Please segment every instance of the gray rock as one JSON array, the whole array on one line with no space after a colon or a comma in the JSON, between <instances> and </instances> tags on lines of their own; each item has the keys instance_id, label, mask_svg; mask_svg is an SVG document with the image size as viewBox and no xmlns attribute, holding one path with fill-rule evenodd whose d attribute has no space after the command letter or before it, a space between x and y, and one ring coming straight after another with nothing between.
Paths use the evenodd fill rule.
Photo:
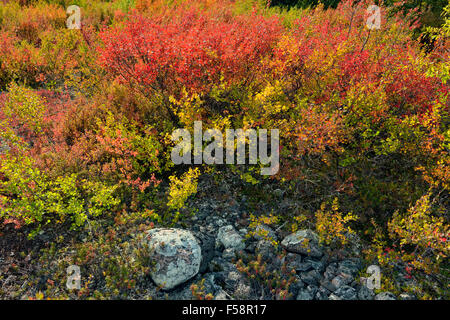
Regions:
<instances>
[{"instance_id":1,"label":"gray rock","mask_svg":"<svg viewBox=\"0 0 450 320\"><path fill-rule=\"evenodd\" d=\"M304 262L305 263L309 264L311 267L313 269L321 273L325 270L325 265L322 261L314 260L310 258L306 258Z\"/></svg>"},{"instance_id":2,"label":"gray rock","mask_svg":"<svg viewBox=\"0 0 450 320\"><path fill-rule=\"evenodd\" d=\"M374 296L373 290L372 290L368 288L364 285L363 285L359 288L358 293L358 299L363 300L373 300Z\"/></svg>"},{"instance_id":3,"label":"gray rock","mask_svg":"<svg viewBox=\"0 0 450 320\"><path fill-rule=\"evenodd\" d=\"M353 280L353 279L350 275L344 274L339 274L331 280L331 284L336 288L334 289L338 289L343 286L346 285L350 284Z\"/></svg>"},{"instance_id":4,"label":"gray rock","mask_svg":"<svg viewBox=\"0 0 450 320\"><path fill-rule=\"evenodd\" d=\"M234 228L234 227L230 225L226 225L228 226L221 227L218 232L218 234L216 240L216 247L218 247L222 246L226 249L231 249L239 251L239 250L243 250L245 247L245 243L244 245L243 239L239 234Z\"/></svg>"},{"instance_id":5,"label":"gray rock","mask_svg":"<svg viewBox=\"0 0 450 320\"><path fill-rule=\"evenodd\" d=\"M340 297L332 293L328 298L330 300L342 300Z\"/></svg>"},{"instance_id":6,"label":"gray rock","mask_svg":"<svg viewBox=\"0 0 450 320\"><path fill-rule=\"evenodd\" d=\"M281 243L282 247L288 251L302 254L318 258L322 256L323 254L322 250L319 244L319 238L316 233L308 229L304 229L292 234L285 237Z\"/></svg>"},{"instance_id":7,"label":"gray rock","mask_svg":"<svg viewBox=\"0 0 450 320\"><path fill-rule=\"evenodd\" d=\"M301 272L305 272L313 269L313 268L312 264L308 261L307 261L297 264L297 266L296 271Z\"/></svg>"},{"instance_id":8,"label":"gray rock","mask_svg":"<svg viewBox=\"0 0 450 320\"><path fill-rule=\"evenodd\" d=\"M207 271L209 264L214 257L215 255L215 241L214 237L208 236L210 235L204 234L194 233L194 234L198 240L199 238L202 256L202 259L199 271L199 273L203 273Z\"/></svg>"},{"instance_id":9,"label":"gray rock","mask_svg":"<svg viewBox=\"0 0 450 320\"><path fill-rule=\"evenodd\" d=\"M326 268L324 274L324 278L327 280L332 280L337 274L337 263L330 263Z\"/></svg>"},{"instance_id":10,"label":"gray rock","mask_svg":"<svg viewBox=\"0 0 450 320\"><path fill-rule=\"evenodd\" d=\"M342 300L356 300L357 298L357 294L356 289L347 285L344 285L336 290L333 294L338 297Z\"/></svg>"},{"instance_id":11,"label":"gray rock","mask_svg":"<svg viewBox=\"0 0 450 320\"><path fill-rule=\"evenodd\" d=\"M317 287L311 285L305 288L301 288L298 293L296 300L313 300L317 292Z\"/></svg>"},{"instance_id":12,"label":"gray rock","mask_svg":"<svg viewBox=\"0 0 450 320\"><path fill-rule=\"evenodd\" d=\"M248 230L246 228L242 228L238 230L239 234L243 237L244 237L248 234Z\"/></svg>"},{"instance_id":13,"label":"gray rock","mask_svg":"<svg viewBox=\"0 0 450 320\"><path fill-rule=\"evenodd\" d=\"M236 255L234 250L229 248L228 248L223 251L222 256L225 260L231 261Z\"/></svg>"},{"instance_id":14,"label":"gray rock","mask_svg":"<svg viewBox=\"0 0 450 320\"><path fill-rule=\"evenodd\" d=\"M303 283L298 275L295 275L295 280L289 287L289 293L295 298L298 294L300 289L304 288L305 284Z\"/></svg>"},{"instance_id":15,"label":"gray rock","mask_svg":"<svg viewBox=\"0 0 450 320\"><path fill-rule=\"evenodd\" d=\"M397 300L394 294L390 292L381 292L375 296L375 300Z\"/></svg>"},{"instance_id":16,"label":"gray rock","mask_svg":"<svg viewBox=\"0 0 450 320\"><path fill-rule=\"evenodd\" d=\"M350 275L348 276L354 277L356 276L361 268L361 262L356 259L348 259L340 262L339 265L338 269L338 273L343 274Z\"/></svg>"},{"instance_id":17,"label":"gray rock","mask_svg":"<svg viewBox=\"0 0 450 320\"><path fill-rule=\"evenodd\" d=\"M310 292L305 289L300 289L298 294L296 300L313 300L314 296Z\"/></svg>"},{"instance_id":18,"label":"gray rock","mask_svg":"<svg viewBox=\"0 0 450 320\"><path fill-rule=\"evenodd\" d=\"M286 262L286 267L290 272L293 268L295 271L305 271L309 270L309 268L305 270L304 270L302 260L302 256L298 254L289 252L284 259L285 264Z\"/></svg>"},{"instance_id":19,"label":"gray rock","mask_svg":"<svg viewBox=\"0 0 450 320\"><path fill-rule=\"evenodd\" d=\"M318 290L315 296L315 299L318 300L328 300L328 296L330 295L330 291L327 289L321 286Z\"/></svg>"},{"instance_id":20,"label":"gray rock","mask_svg":"<svg viewBox=\"0 0 450 320\"><path fill-rule=\"evenodd\" d=\"M362 242L358 235L351 233L346 233L346 235L345 235L348 240L347 251L349 252L350 256L360 256L363 248Z\"/></svg>"},{"instance_id":21,"label":"gray rock","mask_svg":"<svg viewBox=\"0 0 450 320\"><path fill-rule=\"evenodd\" d=\"M224 259L220 256L215 256L209 265L209 271L211 272L222 273L224 274L224 278L226 278L229 273L235 271L233 272L238 272L236 265L227 260Z\"/></svg>"},{"instance_id":22,"label":"gray rock","mask_svg":"<svg viewBox=\"0 0 450 320\"><path fill-rule=\"evenodd\" d=\"M221 227L225 225L226 224L226 220L222 219L217 219L214 221L216 226L219 227Z\"/></svg>"},{"instance_id":23,"label":"gray rock","mask_svg":"<svg viewBox=\"0 0 450 320\"><path fill-rule=\"evenodd\" d=\"M156 262L156 266L151 272L151 276L154 282L164 290L168 290L173 288L180 284L185 282L195 276L199 271L202 258L201 248L197 240L190 231L179 229L171 229L157 228L147 232L146 241L152 253L151 259Z\"/></svg>"},{"instance_id":24,"label":"gray rock","mask_svg":"<svg viewBox=\"0 0 450 320\"><path fill-rule=\"evenodd\" d=\"M256 244L256 248L255 250L256 254L260 254L262 259L265 261L269 262L273 260L276 256L275 252L275 248L272 242L265 240L261 240Z\"/></svg>"},{"instance_id":25,"label":"gray rock","mask_svg":"<svg viewBox=\"0 0 450 320\"><path fill-rule=\"evenodd\" d=\"M259 224L255 229L255 233L254 238L257 240L277 240L277 237L273 229L268 226L263 224Z\"/></svg>"},{"instance_id":26,"label":"gray rock","mask_svg":"<svg viewBox=\"0 0 450 320\"><path fill-rule=\"evenodd\" d=\"M292 253L287 253L285 257L284 258L284 262L286 263L286 267L288 271L292 270L293 269L297 271L299 270L302 271L308 271L306 270L302 270L302 259L301 255Z\"/></svg>"},{"instance_id":27,"label":"gray rock","mask_svg":"<svg viewBox=\"0 0 450 320\"><path fill-rule=\"evenodd\" d=\"M300 277L301 279L301 280L307 284L312 285L318 285L321 277L319 273L315 270L310 270L312 271L301 273Z\"/></svg>"},{"instance_id":28,"label":"gray rock","mask_svg":"<svg viewBox=\"0 0 450 320\"><path fill-rule=\"evenodd\" d=\"M326 278L322 279L320 283L322 287L323 287L330 291L331 292L335 291L337 289L335 285L328 279L324 279Z\"/></svg>"},{"instance_id":29,"label":"gray rock","mask_svg":"<svg viewBox=\"0 0 450 320\"><path fill-rule=\"evenodd\" d=\"M401 294L400 294L399 298L402 300L415 300L418 298L414 297L416 296L408 293L403 293Z\"/></svg>"}]
</instances>

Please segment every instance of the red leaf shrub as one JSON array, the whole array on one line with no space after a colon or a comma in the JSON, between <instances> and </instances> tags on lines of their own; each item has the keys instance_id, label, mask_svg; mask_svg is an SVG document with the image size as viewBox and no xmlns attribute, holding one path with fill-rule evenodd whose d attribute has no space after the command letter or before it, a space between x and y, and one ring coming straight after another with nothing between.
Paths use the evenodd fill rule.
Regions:
<instances>
[{"instance_id":1,"label":"red leaf shrub","mask_svg":"<svg viewBox=\"0 0 450 320\"><path fill-rule=\"evenodd\" d=\"M226 21L216 19L205 12L192 10L187 12L180 12L178 17L170 22L163 22L162 17L145 17L135 14L131 15L122 27L114 27L101 33L100 37L104 45L99 48L100 62L111 75L126 83L135 83L155 89L175 93L183 86L194 91L208 90L214 82L219 82L222 76L226 82L241 81L251 78L256 73L260 59L271 52L272 46L278 38L282 30L278 19L252 15L238 17L232 20Z\"/></svg>"}]
</instances>

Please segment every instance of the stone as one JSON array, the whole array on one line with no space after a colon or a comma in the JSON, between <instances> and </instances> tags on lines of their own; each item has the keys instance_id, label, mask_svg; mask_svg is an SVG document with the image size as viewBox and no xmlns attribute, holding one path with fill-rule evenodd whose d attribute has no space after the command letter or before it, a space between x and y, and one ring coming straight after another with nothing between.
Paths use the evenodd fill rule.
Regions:
<instances>
[{"instance_id":1,"label":"stone","mask_svg":"<svg viewBox=\"0 0 450 320\"><path fill-rule=\"evenodd\" d=\"M300 289L298 294L296 300L313 300L313 295L305 289Z\"/></svg>"},{"instance_id":2,"label":"stone","mask_svg":"<svg viewBox=\"0 0 450 320\"><path fill-rule=\"evenodd\" d=\"M330 293L330 291L324 287L320 286L315 296L315 299L318 300L328 300L328 297Z\"/></svg>"},{"instance_id":3,"label":"stone","mask_svg":"<svg viewBox=\"0 0 450 320\"><path fill-rule=\"evenodd\" d=\"M302 289L305 285L301 280L299 276L297 275L295 275L295 280L289 287L289 293L294 297L292 298L296 298L298 294L300 289Z\"/></svg>"},{"instance_id":4,"label":"stone","mask_svg":"<svg viewBox=\"0 0 450 320\"><path fill-rule=\"evenodd\" d=\"M242 250L245 248L245 243L244 245L243 239L239 234L234 228L233 226L229 225L220 228L216 239L216 247L218 247L222 246L226 249L232 249L237 251Z\"/></svg>"},{"instance_id":5,"label":"stone","mask_svg":"<svg viewBox=\"0 0 450 320\"><path fill-rule=\"evenodd\" d=\"M335 285L330 281L328 279L324 278L320 283L322 287L323 287L332 292L336 290L337 289Z\"/></svg>"},{"instance_id":6,"label":"stone","mask_svg":"<svg viewBox=\"0 0 450 320\"><path fill-rule=\"evenodd\" d=\"M286 262L286 267L288 271L292 270L293 269L296 271L306 271L308 270L303 270L302 263L302 259L301 255L293 253L287 253L284 259L285 264Z\"/></svg>"},{"instance_id":7,"label":"stone","mask_svg":"<svg viewBox=\"0 0 450 320\"><path fill-rule=\"evenodd\" d=\"M388 292L382 292L378 294L375 296L375 300L397 300L395 295L393 293L386 291Z\"/></svg>"},{"instance_id":8,"label":"stone","mask_svg":"<svg viewBox=\"0 0 450 320\"><path fill-rule=\"evenodd\" d=\"M281 246L288 251L298 253L312 257L316 258L320 258L323 254L322 250L319 244L319 236L315 233L309 229L305 229L289 235L282 240Z\"/></svg>"},{"instance_id":9,"label":"stone","mask_svg":"<svg viewBox=\"0 0 450 320\"><path fill-rule=\"evenodd\" d=\"M345 274L352 277L355 277L358 273L361 267L361 263L357 260L348 259L340 262L339 265L338 269L338 273L343 274Z\"/></svg>"},{"instance_id":10,"label":"stone","mask_svg":"<svg viewBox=\"0 0 450 320\"><path fill-rule=\"evenodd\" d=\"M337 274L337 263L330 263L326 268L325 272L324 273L324 278L327 280L332 280Z\"/></svg>"},{"instance_id":11,"label":"stone","mask_svg":"<svg viewBox=\"0 0 450 320\"><path fill-rule=\"evenodd\" d=\"M273 229L268 226L263 224L256 225L254 237L256 240L269 240L269 241L273 240L277 240L277 237Z\"/></svg>"},{"instance_id":12,"label":"stone","mask_svg":"<svg viewBox=\"0 0 450 320\"><path fill-rule=\"evenodd\" d=\"M324 254L319 244L319 238L316 233L309 229L305 229L289 235L285 237L281 243L282 247L288 251L291 252L302 254L313 257L319 258Z\"/></svg>"},{"instance_id":13,"label":"stone","mask_svg":"<svg viewBox=\"0 0 450 320\"><path fill-rule=\"evenodd\" d=\"M337 296L342 300L356 300L357 298L357 294L356 289L347 285L344 285L336 290L333 294L336 296Z\"/></svg>"},{"instance_id":14,"label":"stone","mask_svg":"<svg viewBox=\"0 0 450 320\"><path fill-rule=\"evenodd\" d=\"M296 271L301 272L305 272L313 269L312 264L308 261L297 264L297 266Z\"/></svg>"},{"instance_id":15,"label":"stone","mask_svg":"<svg viewBox=\"0 0 450 320\"><path fill-rule=\"evenodd\" d=\"M225 260L231 261L236 255L234 250L229 248L228 248L223 251L222 256Z\"/></svg>"},{"instance_id":16,"label":"stone","mask_svg":"<svg viewBox=\"0 0 450 320\"><path fill-rule=\"evenodd\" d=\"M403 294L400 294L399 298L402 300L415 300L417 299L414 295L406 293L401 293Z\"/></svg>"},{"instance_id":17,"label":"stone","mask_svg":"<svg viewBox=\"0 0 450 320\"><path fill-rule=\"evenodd\" d=\"M331 280L331 284L337 289L345 285L346 285L350 284L353 280L354 279L350 276L346 274L339 274Z\"/></svg>"},{"instance_id":18,"label":"stone","mask_svg":"<svg viewBox=\"0 0 450 320\"><path fill-rule=\"evenodd\" d=\"M363 300L373 300L374 296L373 290L372 290L368 288L364 285L363 285L359 288L358 293L358 299Z\"/></svg>"},{"instance_id":19,"label":"stone","mask_svg":"<svg viewBox=\"0 0 450 320\"><path fill-rule=\"evenodd\" d=\"M310 270L312 271L301 273L300 277L301 279L301 280L307 284L312 285L318 285L321 277L319 273L315 270Z\"/></svg>"},{"instance_id":20,"label":"stone","mask_svg":"<svg viewBox=\"0 0 450 320\"><path fill-rule=\"evenodd\" d=\"M328 298L330 300L342 300L341 298L332 293Z\"/></svg>"},{"instance_id":21,"label":"stone","mask_svg":"<svg viewBox=\"0 0 450 320\"><path fill-rule=\"evenodd\" d=\"M248 230L246 228L242 228L238 230L239 234L243 237L244 237L248 234Z\"/></svg>"},{"instance_id":22,"label":"stone","mask_svg":"<svg viewBox=\"0 0 450 320\"><path fill-rule=\"evenodd\" d=\"M313 300L317 292L317 287L311 285L305 288L301 288L298 293L296 300Z\"/></svg>"},{"instance_id":23,"label":"stone","mask_svg":"<svg viewBox=\"0 0 450 320\"><path fill-rule=\"evenodd\" d=\"M362 242L358 235L357 235L353 233L348 233L348 231L345 235L348 241L347 250L351 256L355 257L356 256L360 256L363 248Z\"/></svg>"},{"instance_id":24,"label":"stone","mask_svg":"<svg viewBox=\"0 0 450 320\"><path fill-rule=\"evenodd\" d=\"M214 258L215 254L215 241L214 237L212 237L206 234L198 233L194 233L195 236L199 241L201 249L202 257L202 261L200 267L199 273L203 273L206 272L211 261Z\"/></svg>"},{"instance_id":25,"label":"stone","mask_svg":"<svg viewBox=\"0 0 450 320\"><path fill-rule=\"evenodd\" d=\"M325 270L325 264L321 261L314 260L310 258L306 258L304 262L309 264L311 267L313 269L321 273Z\"/></svg>"},{"instance_id":26,"label":"stone","mask_svg":"<svg viewBox=\"0 0 450 320\"><path fill-rule=\"evenodd\" d=\"M201 248L196 238L190 231L179 229L174 229L156 228L147 232L147 244L151 252L151 260L157 264L152 269L150 274L153 281L164 290L169 290L187 281L196 275L199 271L202 258Z\"/></svg>"},{"instance_id":27,"label":"stone","mask_svg":"<svg viewBox=\"0 0 450 320\"><path fill-rule=\"evenodd\" d=\"M275 250L276 250L274 246L270 241L264 240L259 240L256 246L255 252L259 255L261 255L262 259L265 261L273 261L276 256Z\"/></svg>"}]
</instances>

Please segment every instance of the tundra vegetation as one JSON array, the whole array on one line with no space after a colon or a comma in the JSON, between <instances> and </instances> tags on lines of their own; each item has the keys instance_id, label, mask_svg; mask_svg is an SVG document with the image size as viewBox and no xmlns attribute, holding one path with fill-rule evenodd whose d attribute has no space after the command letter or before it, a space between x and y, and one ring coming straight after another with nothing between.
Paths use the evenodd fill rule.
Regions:
<instances>
[{"instance_id":1,"label":"tundra vegetation","mask_svg":"<svg viewBox=\"0 0 450 320\"><path fill-rule=\"evenodd\" d=\"M0 283L0 297L8 299L69 299L150 298L146 286L151 266L147 249L140 246L139 233L155 227L187 227L198 209L192 203L198 197L205 197L198 183L205 180L216 186L217 193L228 179L237 179L235 193L244 196L249 208L243 223L252 238L263 224L287 233L306 228L314 229L331 254L338 254L355 235L361 240L364 264L381 266L383 277L381 291L411 292L420 299L449 299L449 197L450 179L449 56L450 8L447 1L377 1L381 9L381 29L368 29L366 8L374 1L299 1L296 7L286 1L244 0L0 0ZM242 165L174 165L170 155L175 146L170 134L180 127L193 131L194 121L202 121L204 130L251 129L279 129L280 167L275 176L260 176L261 163ZM261 257L244 258L235 263L243 274L267 287L267 295L286 298L293 281L290 270L266 274ZM68 265L80 265L84 279L80 290L70 290L65 287ZM81 29L66 28L67 8L72 4L81 7ZM202 281L192 285L193 297L211 299ZM395 280L400 266L415 286L406 288ZM275 210L282 199L295 203L287 210Z\"/></svg>"}]
</instances>

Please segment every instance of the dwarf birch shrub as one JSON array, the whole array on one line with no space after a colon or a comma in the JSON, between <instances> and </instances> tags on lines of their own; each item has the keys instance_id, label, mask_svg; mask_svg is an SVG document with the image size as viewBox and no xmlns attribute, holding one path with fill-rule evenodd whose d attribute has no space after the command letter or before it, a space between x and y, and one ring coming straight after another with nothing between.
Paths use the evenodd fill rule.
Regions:
<instances>
[{"instance_id":1,"label":"dwarf birch shrub","mask_svg":"<svg viewBox=\"0 0 450 320\"><path fill-rule=\"evenodd\" d=\"M109 212L121 202L113 196L116 187L109 187L99 182L89 181L78 178L76 174L62 176L52 179L34 166L34 161L28 156L8 156L2 158L0 169L2 177L0 184L0 194L1 198L0 217L4 222L14 222L16 226L25 225L32 225L36 228L29 234L32 238L44 226L71 221L71 228L81 228L88 219L94 218Z\"/></svg>"}]
</instances>

